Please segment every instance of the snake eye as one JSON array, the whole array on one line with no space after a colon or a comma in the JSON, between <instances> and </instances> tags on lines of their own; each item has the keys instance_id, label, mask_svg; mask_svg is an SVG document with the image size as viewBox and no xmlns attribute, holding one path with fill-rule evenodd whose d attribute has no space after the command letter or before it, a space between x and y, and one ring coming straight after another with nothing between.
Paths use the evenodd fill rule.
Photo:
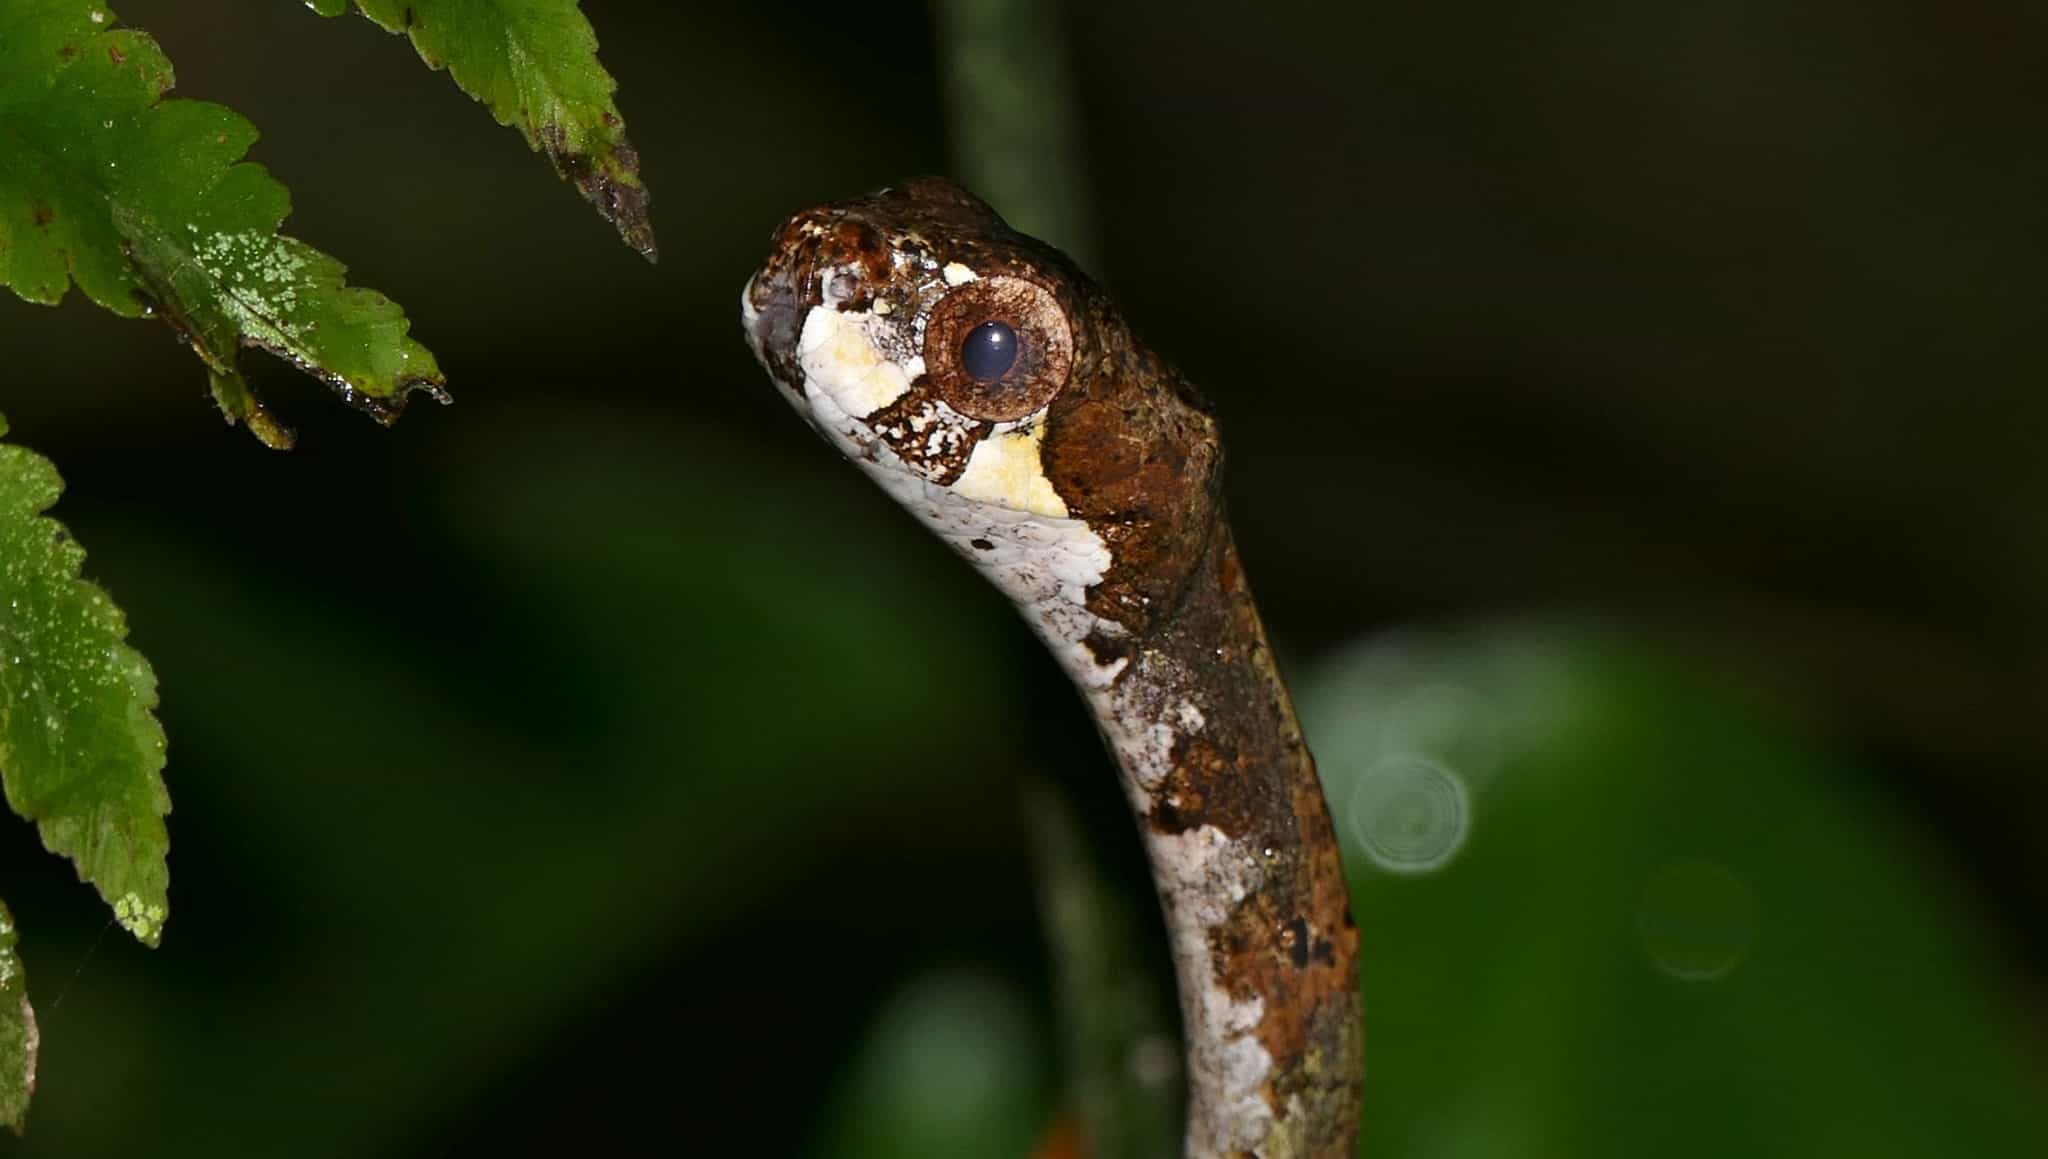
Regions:
<instances>
[{"instance_id":1,"label":"snake eye","mask_svg":"<svg viewBox=\"0 0 2048 1159\"><path fill-rule=\"evenodd\" d=\"M1049 290L1025 278L997 276L968 281L951 290L933 307L924 337L924 360L940 397L953 409L969 417L987 421L1013 421L1042 409L1066 384L1072 365L1072 335L1063 307Z\"/></svg>"},{"instance_id":2,"label":"snake eye","mask_svg":"<svg viewBox=\"0 0 2048 1159\"><path fill-rule=\"evenodd\" d=\"M989 320L972 330L963 343L960 358L961 367L977 382L988 383L999 379L1014 366L1017 356L1017 334L1013 327L1001 320Z\"/></svg>"}]
</instances>

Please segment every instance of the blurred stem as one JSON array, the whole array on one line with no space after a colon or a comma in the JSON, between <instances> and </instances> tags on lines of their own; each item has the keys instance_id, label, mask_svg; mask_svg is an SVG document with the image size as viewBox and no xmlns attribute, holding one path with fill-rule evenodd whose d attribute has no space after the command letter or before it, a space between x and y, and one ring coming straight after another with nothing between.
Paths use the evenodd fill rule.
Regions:
<instances>
[{"instance_id":1,"label":"blurred stem","mask_svg":"<svg viewBox=\"0 0 2048 1159\"><path fill-rule=\"evenodd\" d=\"M1017 229L1056 245L1092 274L1095 256L1060 6L1047 0L934 0L933 10L952 154L959 179L988 201Z\"/></svg>"},{"instance_id":2,"label":"blurred stem","mask_svg":"<svg viewBox=\"0 0 2048 1159\"><path fill-rule=\"evenodd\" d=\"M1140 926L1130 906L1105 873L1072 806L1051 783L1034 778L1025 782L1024 813L1037 871L1042 923L1049 943L1073 1104L1080 1118L1090 1159L1165 1159L1178 1153L1181 1134L1179 1050L1167 1008L1145 966L1149 960L1138 940Z\"/></svg>"},{"instance_id":3,"label":"blurred stem","mask_svg":"<svg viewBox=\"0 0 2048 1159\"><path fill-rule=\"evenodd\" d=\"M1072 1098L1091 1159L1165 1159L1179 1152L1181 1133L1179 1052L1169 1006L1147 972L1141 924L1096 858L1075 810L1056 787L1041 780L1026 783L1023 809L1035 856L1042 920L1051 954ZM1061 14L1050 0L933 0L952 156L960 178L1018 229L1058 246L1085 269L1093 271L1095 259Z\"/></svg>"}]
</instances>

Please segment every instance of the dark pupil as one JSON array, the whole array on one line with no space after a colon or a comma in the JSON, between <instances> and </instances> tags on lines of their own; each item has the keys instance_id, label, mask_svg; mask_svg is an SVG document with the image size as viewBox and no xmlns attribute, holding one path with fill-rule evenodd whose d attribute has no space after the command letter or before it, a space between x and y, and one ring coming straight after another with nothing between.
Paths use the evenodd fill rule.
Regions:
<instances>
[{"instance_id":1,"label":"dark pupil","mask_svg":"<svg viewBox=\"0 0 2048 1159\"><path fill-rule=\"evenodd\" d=\"M968 375L977 381L991 382L1002 377L1017 362L1018 344L1016 332L1009 324L992 319L981 324L968 335L961 348L961 365Z\"/></svg>"}]
</instances>

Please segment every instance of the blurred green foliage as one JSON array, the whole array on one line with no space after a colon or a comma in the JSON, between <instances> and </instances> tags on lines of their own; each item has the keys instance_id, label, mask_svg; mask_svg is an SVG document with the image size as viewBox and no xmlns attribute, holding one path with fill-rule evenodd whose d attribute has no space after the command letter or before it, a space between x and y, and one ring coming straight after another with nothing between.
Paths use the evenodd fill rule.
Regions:
<instances>
[{"instance_id":1,"label":"blurred green foliage","mask_svg":"<svg viewBox=\"0 0 2048 1159\"><path fill-rule=\"evenodd\" d=\"M969 974L939 973L915 979L875 1014L873 1028L849 1059L810 1153L835 1159L890 1159L911 1155L1026 1156L1046 1129L1049 1095L1041 1062L1048 1052L1044 1028L1033 1024L1029 1003L996 982Z\"/></svg>"},{"instance_id":2,"label":"blurred green foliage","mask_svg":"<svg viewBox=\"0 0 2048 1159\"><path fill-rule=\"evenodd\" d=\"M2026 1035L2007 1015L2020 987L1952 897L1941 860L1890 802L1872 796L1854 771L1822 758L1753 698L1610 631L1506 625L1379 640L1334 657L1307 683L1304 710L1346 845L1366 948L1369 1092L1366 1154L1456 1156L1565 1155L2027 1155L2043 1141ZM1419 758L1466 789L1469 814L1447 818L1435 802L1360 793L1377 777ZM1363 800L1456 848L1437 867L1418 873L1365 847L1385 818L1361 812Z\"/></svg>"}]
</instances>

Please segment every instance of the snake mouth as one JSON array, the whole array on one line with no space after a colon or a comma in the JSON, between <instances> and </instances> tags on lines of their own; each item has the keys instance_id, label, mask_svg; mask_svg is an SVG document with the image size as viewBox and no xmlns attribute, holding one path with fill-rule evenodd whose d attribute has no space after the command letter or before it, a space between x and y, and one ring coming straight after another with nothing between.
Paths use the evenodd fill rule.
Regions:
<instances>
[{"instance_id":1,"label":"snake mouth","mask_svg":"<svg viewBox=\"0 0 2048 1159\"><path fill-rule=\"evenodd\" d=\"M742 325L757 360L777 383L800 396L803 389L803 376L797 353L803 314L802 285L789 262L779 254L750 277L741 295Z\"/></svg>"}]
</instances>

